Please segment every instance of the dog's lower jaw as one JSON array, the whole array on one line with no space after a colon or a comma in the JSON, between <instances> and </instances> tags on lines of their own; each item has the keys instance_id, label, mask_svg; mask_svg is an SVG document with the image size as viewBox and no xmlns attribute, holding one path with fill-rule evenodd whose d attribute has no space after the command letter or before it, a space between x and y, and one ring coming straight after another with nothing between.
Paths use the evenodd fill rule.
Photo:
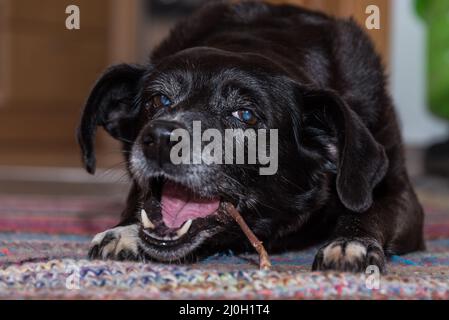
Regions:
<instances>
[{"instance_id":1,"label":"dog's lower jaw","mask_svg":"<svg viewBox=\"0 0 449 320\"><path fill-rule=\"evenodd\" d=\"M142 234L143 226L139 223L129 225L116 227L97 234L92 240L88 255L90 259L128 261L142 261L153 260L163 262L181 262L185 257L193 254L197 248L201 246L207 239L213 236L220 231L219 227L209 229L200 231L196 236L192 238L190 243L181 244L176 247L170 248L164 248L153 245L144 240Z\"/></svg>"},{"instance_id":2,"label":"dog's lower jaw","mask_svg":"<svg viewBox=\"0 0 449 320\"><path fill-rule=\"evenodd\" d=\"M187 256L191 259L195 257L195 252L205 241L211 237L213 237L219 228L209 229L200 231L195 237L191 239L189 245L182 244L175 247L163 249L164 248L150 244L144 240L141 240L141 250L145 257L156 261L172 263L175 262L181 262L185 261Z\"/></svg>"}]
</instances>

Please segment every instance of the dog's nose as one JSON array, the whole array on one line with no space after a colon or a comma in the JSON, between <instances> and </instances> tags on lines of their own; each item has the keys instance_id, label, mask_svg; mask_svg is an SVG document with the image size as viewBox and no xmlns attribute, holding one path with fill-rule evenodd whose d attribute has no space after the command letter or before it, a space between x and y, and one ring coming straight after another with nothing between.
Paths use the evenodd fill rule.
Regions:
<instances>
[{"instance_id":1,"label":"dog's nose","mask_svg":"<svg viewBox=\"0 0 449 320\"><path fill-rule=\"evenodd\" d=\"M141 141L145 156L149 159L158 161L160 165L170 160L170 153L171 149L178 141L171 141L170 138L173 131L177 129L185 129L180 123L172 121L159 120L155 120L149 124L145 130L142 135Z\"/></svg>"}]
</instances>

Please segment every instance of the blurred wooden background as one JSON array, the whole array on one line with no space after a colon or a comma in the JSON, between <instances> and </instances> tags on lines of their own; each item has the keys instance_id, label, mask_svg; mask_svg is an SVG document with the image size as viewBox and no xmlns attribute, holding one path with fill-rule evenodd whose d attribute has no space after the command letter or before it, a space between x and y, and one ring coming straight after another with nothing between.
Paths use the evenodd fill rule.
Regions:
<instances>
[{"instance_id":1,"label":"blurred wooden background","mask_svg":"<svg viewBox=\"0 0 449 320\"><path fill-rule=\"evenodd\" d=\"M90 89L97 78L108 65L118 62L135 61L136 51L137 24L135 23L138 1L132 0L76 0L81 12L81 30L66 30L65 23L67 16L64 9L74 1L66 0L0 0L0 159L0 165L53 166L79 166L80 162L79 150L75 139L75 129L78 123L81 109ZM114 151L119 148L100 132L98 144L100 162L105 166L110 166L120 161L120 157Z\"/></svg>"},{"instance_id":2,"label":"blurred wooden background","mask_svg":"<svg viewBox=\"0 0 449 320\"><path fill-rule=\"evenodd\" d=\"M70 0L0 0L0 165L17 166L80 166L80 158L75 139L75 129L78 122L81 108L95 80L108 65L119 62L136 62L141 55L142 44L136 39L145 39L140 28L140 16L141 0L77 0L76 4L81 8L81 29L76 31L66 30L65 25L65 8L74 2ZM270 0L275 3L288 3L302 5L344 17L352 16L363 25L367 16L365 10L368 5L375 4L381 8L381 30L369 31L385 61L388 62L389 42L389 0ZM100 166L110 167L121 161L118 146L103 134L99 134L97 145ZM160 25L154 24L151 31L153 40L162 38L173 21L166 22L156 19Z\"/></svg>"}]
</instances>

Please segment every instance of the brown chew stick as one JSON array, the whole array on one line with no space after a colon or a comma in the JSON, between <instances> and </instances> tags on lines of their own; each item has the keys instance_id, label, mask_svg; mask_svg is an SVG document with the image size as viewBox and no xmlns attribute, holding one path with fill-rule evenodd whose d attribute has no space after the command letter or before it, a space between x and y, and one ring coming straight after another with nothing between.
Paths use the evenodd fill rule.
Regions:
<instances>
[{"instance_id":1,"label":"brown chew stick","mask_svg":"<svg viewBox=\"0 0 449 320\"><path fill-rule=\"evenodd\" d=\"M258 253L259 255L259 265L261 270L269 270L271 267L271 263L268 254L263 246L262 242L258 240L258 239L255 235L250 229L240 214L236 209L231 203L225 203L225 209L228 214L235 220Z\"/></svg>"}]
</instances>

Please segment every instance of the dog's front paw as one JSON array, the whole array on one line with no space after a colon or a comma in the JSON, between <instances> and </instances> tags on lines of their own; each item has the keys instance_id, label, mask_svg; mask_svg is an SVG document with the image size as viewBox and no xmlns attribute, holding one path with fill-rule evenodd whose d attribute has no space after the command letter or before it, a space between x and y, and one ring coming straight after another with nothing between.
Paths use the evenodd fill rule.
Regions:
<instances>
[{"instance_id":1,"label":"dog's front paw","mask_svg":"<svg viewBox=\"0 0 449 320\"><path fill-rule=\"evenodd\" d=\"M123 226L110 229L98 234L93 238L88 255L90 259L104 259L102 260L110 259L123 261L124 260L140 260L139 250L138 241L139 243L138 230L138 225Z\"/></svg>"},{"instance_id":2,"label":"dog's front paw","mask_svg":"<svg viewBox=\"0 0 449 320\"><path fill-rule=\"evenodd\" d=\"M377 242L370 239L352 239L340 238L329 243L320 249L315 257L312 269L317 271L332 270L348 272L365 272L368 266L373 265L377 266L382 273L385 269L385 256L382 248Z\"/></svg>"}]
</instances>

